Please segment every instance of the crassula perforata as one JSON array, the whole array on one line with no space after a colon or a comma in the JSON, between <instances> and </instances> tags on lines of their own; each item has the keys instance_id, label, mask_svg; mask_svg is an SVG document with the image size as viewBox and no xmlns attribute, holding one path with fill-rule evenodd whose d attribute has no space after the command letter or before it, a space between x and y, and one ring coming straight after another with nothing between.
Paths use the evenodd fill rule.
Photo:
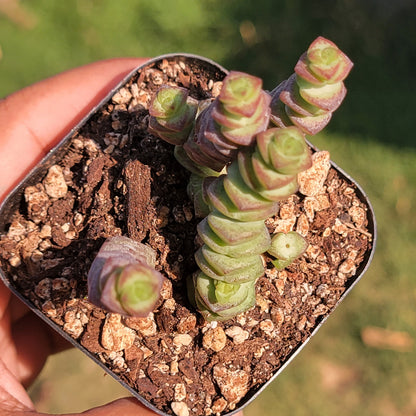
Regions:
<instances>
[{"instance_id":1,"label":"crassula perforata","mask_svg":"<svg viewBox=\"0 0 416 416\"><path fill-rule=\"evenodd\" d=\"M164 85L156 92L149 105L149 132L174 145L174 156L190 173L188 194L194 203L196 217L202 218L197 230L201 243L194 256L199 269L189 280L189 297L207 320L227 320L252 307L255 302L255 283L264 272L264 252L273 257L272 262L277 269L285 268L306 249L307 241L294 231L270 236L264 221L277 213L280 202L298 191L297 174L311 167L311 151L305 140L305 134L314 135L325 127L345 97L346 89L343 82L352 68L352 62L334 43L319 36L301 57L295 67L295 73L270 93L264 90L261 79L242 72L232 71L225 77L218 95L211 99L195 100L186 88ZM124 275L117 272L117 277L105 277L90 294L93 300L106 293L108 285L119 302L121 290L113 282L124 282ZM124 313L129 309L123 306L114 306L110 296L108 303ZM147 262L148 273L152 262ZM106 305L98 299L97 304Z\"/></svg>"},{"instance_id":2,"label":"crassula perforata","mask_svg":"<svg viewBox=\"0 0 416 416\"><path fill-rule=\"evenodd\" d=\"M346 95L346 89L343 81L348 75L353 65L349 58L331 41L319 36L309 47L307 51L301 56L295 67L295 72L288 80L284 81L272 91L272 101L271 105L272 111L271 121L277 126L282 127L295 125L302 129L306 134L313 135L322 130L329 122L334 111L339 107Z\"/></svg>"},{"instance_id":3,"label":"crassula perforata","mask_svg":"<svg viewBox=\"0 0 416 416\"><path fill-rule=\"evenodd\" d=\"M146 317L154 308L159 298L164 278L159 272L154 269L155 259L155 252L148 246L137 242L127 237L117 236L108 239L104 242L92 264L88 276L88 298L90 302L111 312L129 316Z\"/></svg>"}]
</instances>

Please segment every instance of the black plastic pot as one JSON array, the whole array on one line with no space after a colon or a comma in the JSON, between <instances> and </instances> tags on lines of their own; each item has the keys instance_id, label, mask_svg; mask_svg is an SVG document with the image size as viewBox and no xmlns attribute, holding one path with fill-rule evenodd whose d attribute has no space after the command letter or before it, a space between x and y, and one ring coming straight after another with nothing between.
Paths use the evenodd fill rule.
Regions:
<instances>
[{"instance_id":1,"label":"black plastic pot","mask_svg":"<svg viewBox=\"0 0 416 416\"><path fill-rule=\"evenodd\" d=\"M199 56L184 54L171 54L158 57L133 71L116 87L112 90L102 102L97 106L77 125L69 133L27 176L10 194L0 207L0 234L6 232L14 212L21 203L23 192L27 186L36 184L46 173L48 168L59 161L67 150L69 141L78 130L103 106L110 101L114 94L144 67L160 62L164 59L175 59L179 62L184 61L194 67L199 67L207 69L212 73L216 74L217 80L221 80L228 72L215 62ZM91 353L69 335L59 326L44 314L28 299L21 294L14 284L13 277L8 273L0 269L0 275L5 285L35 313L62 336L94 361L129 391L135 397L152 410L161 415L167 415L145 399L136 391L120 379L120 377L108 368ZM345 179L356 187L358 196L368 209L368 230L372 237L372 245L357 271L355 276L349 279L349 285L337 303L335 307L343 300L368 269L374 254L376 241L376 223L374 214L371 204L362 188L348 175L332 162L332 167ZM315 327L307 340L294 349L292 353L269 381L253 392L249 392L243 400L239 403L237 408L226 414L230 416L239 411L258 396L287 366L325 322L329 314Z\"/></svg>"}]
</instances>

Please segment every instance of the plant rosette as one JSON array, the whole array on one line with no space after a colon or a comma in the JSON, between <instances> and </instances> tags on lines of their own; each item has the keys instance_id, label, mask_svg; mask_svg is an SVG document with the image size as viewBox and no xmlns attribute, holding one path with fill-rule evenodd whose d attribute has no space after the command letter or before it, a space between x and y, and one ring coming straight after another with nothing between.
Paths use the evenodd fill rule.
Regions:
<instances>
[{"instance_id":1,"label":"plant rosette","mask_svg":"<svg viewBox=\"0 0 416 416\"><path fill-rule=\"evenodd\" d=\"M304 78L295 85L292 77L276 89L280 92L263 93L251 79L243 82L251 89L242 114L230 95L220 95L223 81L228 72L216 63L201 57L183 54L159 56L131 73L78 125L64 138L7 198L0 208L0 246L1 276L6 285L41 318L102 367L148 407L161 415L231 415L246 406L286 367L363 275L372 260L376 237L374 212L364 192L353 179L330 161L329 152L316 149L308 142L310 165L297 175L298 187L277 201L245 212L234 227L240 239L256 234L255 244L239 243L239 272L228 254L234 256L233 231L221 233L223 224L231 222L247 169L264 165L256 180L270 179L267 157L262 152L272 139L265 134L257 153L240 128L249 119L255 122L254 135L268 127L262 118L246 107L270 104L273 129L305 127L310 135L330 117L331 93L342 99L345 87L338 85L344 61L334 67L332 51L323 52L317 41L315 51L300 60L295 70ZM209 111L220 121L210 131L216 141L219 124L228 135L216 148L231 174L224 178L202 135L193 144L186 138L196 133L189 122L198 110L205 127ZM149 117L149 105L163 85L179 87L169 111L175 117L173 127L162 120L161 126ZM242 208L281 193L261 186L242 204ZM324 83L325 109L316 108L318 82ZM233 250L218 254L215 247L223 245L225 238ZM302 100L308 102L302 115L293 110ZM228 125L223 112L239 113ZM156 113L160 116L163 105L169 98L163 97ZM226 282L204 275L211 273L221 279L227 270ZM157 134L168 131L169 141L160 139ZM184 102L190 103L191 111L180 109ZM210 180L203 188L199 175ZM257 254L251 255L251 245L257 244ZM237 173L236 160L245 168ZM225 203L224 191L234 204ZM239 95L239 81L232 86ZM181 137L181 130L187 130L187 137ZM326 65L318 65L323 55ZM246 147L239 159L241 145ZM319 119L310 122L316 112Z\"/></svg>"}]
</instances>

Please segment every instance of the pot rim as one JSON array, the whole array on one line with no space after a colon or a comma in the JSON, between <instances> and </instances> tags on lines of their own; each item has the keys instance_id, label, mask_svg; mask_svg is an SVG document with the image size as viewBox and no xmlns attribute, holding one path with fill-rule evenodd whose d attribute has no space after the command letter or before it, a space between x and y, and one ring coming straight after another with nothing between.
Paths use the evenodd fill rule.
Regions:
<instances>
[{"instance_id":1,"label":"pot rim","mask_svg":"<svg viewBox=\"0 0 416 416\"><path fill-rule=\"evenodd\" d=\"M0 232L4 232L6 221L15 210L24 188L27 183L41 176L52 163L55 155L71 138L75 132L81 128L99 108L106 104L118 90L122 87L139 71L164 59L191 59L210 65L225 76L229 71L211 59L202 56L189 53L170 53L154 57L145 63L135 68L128 74L96 105L89 111L87 115L72 128L18 183L9 193L0 205ZM369 222L368 227L372 237L372 246L361 263L356 275L327 316L322 319L311 332L307 339L296 347L270 379L254 391L250 392L238 403L238 407L222 416L232 416L244 408L254 400L271 384L299 353L316 333L342 301L362 277L370 265L374 255L377 237L377 229L374 211L370 201L361 186L350 176L331 160L330 164L338 173L357 188L359 198L368 208L367 216ZM75 347L80 350L123 386L127 391L149 409L161 416L171 416L171 414L160 410L131 387L106 366L102 362L43 313L17 290L10 282L0 266L0 277L7 288L34 312L38 316ZM315 151L320 150L308 141L309 146Z\"/></svg>"}]
</instances>

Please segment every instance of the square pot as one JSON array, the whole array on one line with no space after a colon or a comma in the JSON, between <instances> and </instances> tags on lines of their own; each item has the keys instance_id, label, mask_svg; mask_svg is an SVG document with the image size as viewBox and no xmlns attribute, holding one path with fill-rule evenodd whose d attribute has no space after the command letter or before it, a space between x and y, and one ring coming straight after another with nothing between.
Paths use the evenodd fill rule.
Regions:
<instances>
[{"instance_id":1,"label":"square pot","mask_svg":"<svg viewBox=\"0 0 416 416\"><path fill-rule=\"evenodd\" d=\"M131 73L61 141L15 189L0 207L0 276L9 289L55 330L98 364L144 404L160 415L174 414L183 406L191 414L217 413L231 415L250 403L295 357L364 274L373 258L376 240L376 225L373 209L365 193L353 179L331 162L324 186L318 196L298 195L281 205L279 215L269 222L269 229L296 228L303 230L311 248L286 271L278 272L269 267L259 282L255 309L225 323L206 323L187 301L185 278L195 270L193 258L196 221L186 191L187 172L173 159L173 147L146 133L147 107L150 95L162 82L175 82L189 89L196 98L210 98L228 71L215 63L199 56L180 54L157 57ZM168 278L162 294L162 302L148 320L122 317L108 313L88 303L86 283L89 265L106 237L122 234L151 245L158 253L158 267ZM322 154L310 144L315 155Z\"/></svg>"}]
</instances>

